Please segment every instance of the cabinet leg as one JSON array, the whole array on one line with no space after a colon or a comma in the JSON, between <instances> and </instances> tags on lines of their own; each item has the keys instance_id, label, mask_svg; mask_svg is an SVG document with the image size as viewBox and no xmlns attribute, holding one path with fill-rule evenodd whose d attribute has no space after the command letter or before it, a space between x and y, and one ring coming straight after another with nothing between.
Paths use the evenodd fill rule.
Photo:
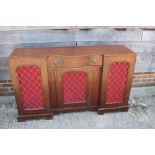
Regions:
<instances>
[{"instance_id":1,"label":"cabinet leg","mask_svg":"<svg viewBox=\"0 0 155 155\"><path fill-rule=\"evenodd\" d=\"M123 112L128 112L129 108L130 107L127 107L120 110Z\"/></svg>"},{"instance_id":2,"label":"cabinet leg","mask_svg":"<svg viewBox=\"0 0 155 155\"><path fill-rule=\"evenodd\" d=\"M97 113L98 115L102 115L106 112L103 110L99 110L98 108Z\"/></svg>"},{"instance_id":3,"label":"cabinet leg","mask_svg":"<svg viewBox=\"0 0 155 155\"><path fill-rule=\"evenodd\" d=\"M19 117L17 117L18 122L24 122L24 119Z\"/></svg>"}]
</instances>

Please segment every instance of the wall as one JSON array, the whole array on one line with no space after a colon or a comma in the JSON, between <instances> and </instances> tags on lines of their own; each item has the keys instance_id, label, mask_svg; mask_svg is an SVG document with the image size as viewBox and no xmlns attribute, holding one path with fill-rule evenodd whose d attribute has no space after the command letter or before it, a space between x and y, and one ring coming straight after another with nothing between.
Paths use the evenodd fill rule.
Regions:
<instances>
[{"instance_id":1,"label":"wall","mask_svg":"<svg viewBox=\"0 0 155 155\"><path fill-rule=\"evenodd\" d=\"M135 76L133 86L144 85L155 85L155 77L151 76L155 71L155 27L100 27L90 26L92 27L84 26L72 26L52 27L46 26L42 27L38 26L38 27L26 26L22 27L19 26L15 27L12 26L8 27L1 26L0 29L0 79L3 84L0 84L0 92L4 92L4 86L5 82L8 83L7 81L11 79L8 70L8 65L7 61L8 57L12 51L16 48L24 47L23 48L29 47L38 48L54 47L75 46L81 46L104 45L110 45L123 44L137 53L137 59L135 71ZM140 74L142 78L137 78ZM10 86L9 90L13 89ZM147 79L145 78L147 74ZM151 81L149 78L151 77Z\"/></svg>"}]
</instances>

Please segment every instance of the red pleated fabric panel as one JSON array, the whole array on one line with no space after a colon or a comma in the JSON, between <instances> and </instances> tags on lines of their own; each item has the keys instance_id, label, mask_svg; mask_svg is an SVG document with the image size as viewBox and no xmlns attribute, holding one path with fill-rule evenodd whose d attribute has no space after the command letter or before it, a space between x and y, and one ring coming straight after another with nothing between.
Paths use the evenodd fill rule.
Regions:
<instances>
[{"instance_id":1,"label":"red pleated fabric panel","mask_svg":"<svg viewBox=\"0 0 155 155\"><path fill-rule=\"evenodd\" d=\"M25 109L40 109L44 108L43 96L41 80L41 76L40 69L36 66L31 66L27 65L29 66L22 66L18 67L16 71L17 73L20 86L20 90L22 95L23 101L24 110Z\"/></svg>"},{"instance_id":2,"label":"red pleated fabric panel","mask_svg":"<svg viewBox=\"0 0 155 155\"><path fill-rule=\"evenodd\" d=\"M65 73L63 77L63 89L64 101L65 103L70 102L77 102L86 101L87 93L87 74L83 72L67 72L69 73Z\"/></svg>"},{"instance_id":3,"label":"red pleated fabric panel","mask_svg":"<svg viewBox=\"0 0 155 155\"><path fill-rule=\"evenodd\" d=\"M117 62L112 64L111 64L109 73L108 82L106 97L106 104L121 103L123 102L124 97L125 89L128 73L129 64L126 62Z\"/></svg>"}]
</instances>

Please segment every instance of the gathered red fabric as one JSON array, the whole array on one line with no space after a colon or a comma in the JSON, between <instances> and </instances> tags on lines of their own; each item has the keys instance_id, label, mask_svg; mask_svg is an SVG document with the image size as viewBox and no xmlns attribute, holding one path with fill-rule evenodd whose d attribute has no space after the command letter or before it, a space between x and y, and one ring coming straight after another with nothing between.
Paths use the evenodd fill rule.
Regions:
<instances>
[{"instance_id":1,"label":"gathered red fabric","mask_svg":"<svg viewBox=\"0 0 155 155\"><path fill-rule=\"evenodd\" d=\"M65 103L70 102L75 102L86 101L87 93L87 78L88 78L86 73L82 72L67 72L69 73L65 73L63 77L63 93L64 101Z\"/></svg>"},{"instance_id":2,"label":"gathered red fabric","mask_svg":"<svg viewBox=\"0 0 155 155\"><path fill-rule=\"evenodd\" d=\"M106 97L106 104L121 103L123 102L124 97L125 89L128 73L129 64L126 62L116 62L112 64L111 63L108 79L108 83Z\"/></svg>"},{"instance_id":3,"label":"gathered red fabric","mask_svg":"<svg viewBox=\"0 0 155 155\"><path fill-rule=\"evenodd\" d=\"M16 71L17 73L20 86L20 90L22 95L23 101L24 110L25 109L39 109L44 108L43 95L42 87L41 74L40 69L36 66L31 65L33 66L27 65L29 66L22 66L18 67Z\"/></svg>"}]
</instances>

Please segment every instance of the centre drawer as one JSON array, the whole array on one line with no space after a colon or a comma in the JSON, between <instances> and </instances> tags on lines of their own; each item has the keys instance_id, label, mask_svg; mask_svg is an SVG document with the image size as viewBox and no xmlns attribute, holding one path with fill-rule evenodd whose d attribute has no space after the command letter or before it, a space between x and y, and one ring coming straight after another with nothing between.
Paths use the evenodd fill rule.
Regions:
<instances>
[{"instance_id":1,"label":"centre drawer","mask_svg":"<svg viewBox=\"0 0 155 155\"><path fill-rule=\"evenodd\" d=\"M47 64L48 62L48 67L78 67L93 66L101 66L102 64L102 56L100 55L87 55L83 56L52 56L48 57Z\"/></svg>"}]
</instances>

